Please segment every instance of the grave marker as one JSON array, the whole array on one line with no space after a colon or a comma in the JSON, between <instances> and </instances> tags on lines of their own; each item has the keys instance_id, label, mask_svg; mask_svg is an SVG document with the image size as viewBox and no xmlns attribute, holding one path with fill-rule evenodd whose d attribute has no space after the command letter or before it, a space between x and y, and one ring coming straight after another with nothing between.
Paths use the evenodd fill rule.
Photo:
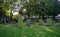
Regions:
<instances>
[{"instance_id":1,"label":"grave marker","mask_svg":"<svg viewBox=\"0 0 60 37\"><path fill-rule=\"evenodd\" d=\"M43 25L44 23L45 22L41 19L39 19L39 25Z\"/></svg>"},{"instance_id":2,"label":"grave marker","mask_svg":"<svg viewBox=\"0 0 60 37\"><path fill-rule=\"evenodd\" d=\"M22 26L23 20L22 15L18 15L18 27Z\"/></svg>"},{"instance_id":3,"label":"grave marker","mask_svg":"<svg viewBox=\"0 0 60 37\"><path fill-rule=\"evenodd\" d=\"M49 19L46 19L47 25L53 25L53 22L51 18L47 18Z\"/></svg>"}]
</instances>

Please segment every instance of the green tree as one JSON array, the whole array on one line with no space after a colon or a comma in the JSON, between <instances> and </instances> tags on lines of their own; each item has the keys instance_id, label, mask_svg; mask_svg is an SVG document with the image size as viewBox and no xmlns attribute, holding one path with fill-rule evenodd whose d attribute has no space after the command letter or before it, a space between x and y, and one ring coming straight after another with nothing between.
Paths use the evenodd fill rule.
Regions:
<instances>
[{"instance_id":1,"label":"green tree","mask_svg":"<svg viewBox=\"0 0 60 37\"><path fill-rule=\"evenodd\" d=\"M18 0L12 0L14 1L10 0L4 0L6 1L2 0L2 2L0 4L1 4L0 7L0 14L2 17L9 16L9 14L10 14L8 10L10 10L11 6L9 5L11 5ZM6 19L5 18L5 20L6 20Z\"/></svg>"},{"instance_id":2,"label":"green tree","mask_svg":"<svg viewBox=\"0 0 60 37\"><path fill-rule=\"evenodd\" d=\"M40 15L41 17L41 14L43 19L44 19L44 15L51 15L52 10L53 8L53 4L52 0L30 0L30 1L25 3L24 6L26 9L27 7L27 13L31 15Z\"/></svg>"}]
</instances>

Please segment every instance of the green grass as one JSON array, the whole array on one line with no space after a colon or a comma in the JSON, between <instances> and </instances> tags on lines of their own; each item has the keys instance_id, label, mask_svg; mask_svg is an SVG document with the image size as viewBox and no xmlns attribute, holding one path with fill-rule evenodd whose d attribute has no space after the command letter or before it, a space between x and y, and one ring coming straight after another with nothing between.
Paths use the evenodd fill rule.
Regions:
<instances>
[{"instance_id":1,"label":"green grass","mask_svg":"<svg viewBox=\"0 0 60 37\"><path fill-rule=\"evenodd\" d=\"M24 36L21 37L60 37L60 28L55 28L45 27L33 26L34 27L29 27L23 28L22 33L23 31L22 35Z\"/></svg>"},{"instance_id":2,"label":"green grass","mask_svg":"<svg viewBox=\"0 0 60 37\"><path fill-rule=\"evenodd\" d=\"M17 28L12 26L6 25L8 26L1 25L0 28L0 37L60 37L60 28L58 27L49 27L43 26L39 26L35 25L37 26L32 25L29 27L25 26L24 28L23 26L21 30L21 28Z\"/></svg>"},{"instance_id":3,"label":"green grass","mask_svg":"<svg viewBox=\"0 0 60 37\"><path fill-rule=\"evenodd\" d=\"M8 26L2 26L4 25L0 26L0 37L20 37L21 35L21 29L20 29L10 26L6 25Z\"/></svg>"}]
</instances>

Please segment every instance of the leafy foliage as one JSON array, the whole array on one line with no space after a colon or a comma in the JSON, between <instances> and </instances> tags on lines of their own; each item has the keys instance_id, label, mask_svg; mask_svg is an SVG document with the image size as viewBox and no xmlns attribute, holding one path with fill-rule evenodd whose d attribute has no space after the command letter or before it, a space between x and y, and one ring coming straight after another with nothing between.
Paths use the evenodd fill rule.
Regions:
<instances>
[{"instance_id":1,"label":"leafy foliage","mask_svg":"<svg viewBox=\"0 0 60 37\"><path fill-rule=\"evenodd\" d=\"M24 7L28 8L27 9L27 12L33 15L38 14L45 14L45 15L49 13L49 9L51 11L53 7L53 2L50 0L30 0L30 2L25 3Z\"/></svg>"}]
</instances>

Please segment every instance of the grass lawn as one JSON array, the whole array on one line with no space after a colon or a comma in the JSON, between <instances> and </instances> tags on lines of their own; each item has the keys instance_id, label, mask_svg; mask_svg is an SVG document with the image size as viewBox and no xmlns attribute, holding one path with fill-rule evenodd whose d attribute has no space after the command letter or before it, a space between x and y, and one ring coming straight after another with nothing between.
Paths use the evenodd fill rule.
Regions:
<instances>
[{"instance_id":1,"label":"grass lawn","mask_svg":"<svg viewBox=\"0 0 60 37\"><path fill-rule=\"evenodd\" d=\"M6 25L1 25L0 28L0 37L20 37L21 35L21 29L10 26Z\"/></svg>"},{"instance_id":2,"label":"grass lawn","mask_svg":"<svg viewBox=\"0 0 60 37\"><path fill-rule=\"evenodd\" d=\"M40 26L35 25L37 26L35 26L33 25L29 27L25 26L24 28L23 26L21 30L21 28L17 28L12 26L6 25L8 26L1 25L0 28L0 37L60 37L60 28L58 27L52 27Z\"/></svg>"}]
</instances>

